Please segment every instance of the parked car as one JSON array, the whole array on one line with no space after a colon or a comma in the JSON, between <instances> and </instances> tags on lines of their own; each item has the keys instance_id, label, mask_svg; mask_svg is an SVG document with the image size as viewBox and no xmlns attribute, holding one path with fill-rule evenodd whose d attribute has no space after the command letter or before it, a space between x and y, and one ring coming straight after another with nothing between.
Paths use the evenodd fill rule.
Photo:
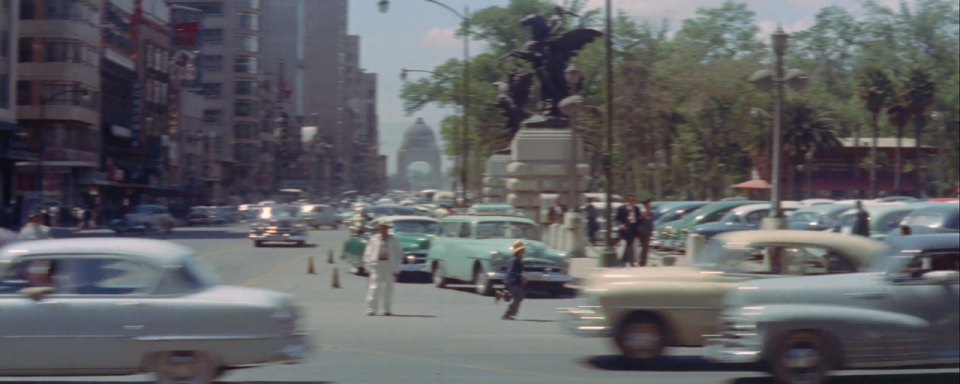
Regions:
<instances>
[{"instance_id":1,"label":"parked car","mask_svg":"<svg viewBox=\"0 0 960 384\"><path fill-rule=\"evenodd\" d=\"M399 240L404 253L404 258L401 265L401 275L398 280L409 275L418 274L431 274L430 266L427 262L427 254L430 247L431 240L436 234L438 230L438 221L432 218L417 216L385 216L374 220L368 224L364 231L349 238L344 244L341 259L349 263L357 274L366 274L363 258L363 254L371 235L376 234L379 223L385 221L391 223L392 227L391 232Z\"/></svg>"},{"instance_id":2,"label":"parked car","mask_svg":"<svg viewBox=\"0 0 960 384\"><path fill-rule=\"evenodd\" d=\"M249 237L253 242L255 247L261 247L264 243L271 242L283 242L288 243L292 242L298 246L304 246L307 239L307 228L305 223L299 216L300 211L298 207L293 205L275 205L273 206L263 207L258 220L250 224Z\"/></svg>"},{"instance_id":3,"label":"parked car","mask_svg":"<svg viewBox=\"0 0 960 384\"><path fill-rule=\"evenodd\" d=\"M831 229L835 227L839 215L853 207L853 204L820 204L801 208L796 211L788 218L787 225L788 229L820 231Z\"/></svg>"},{"instance_id":4,"label":"parked car","mask_svg":"<svg viewBox=\"0 0 960 384\"><path fill-rule=\"evenodd\" d=\"M569 264L566 254L549 248L540 241L540 227L533 220L515 216L488 216L450 215L440 220L440 229L436 238L432 241L428 257L434 284L441 289L452 281L463 281L474 285L477 293L483 295L492 295L494 285L503 283L512 253L511 246L516 240L528 241L525 259L524 275L530 285L539 285L556 294L563 292L564 284L574 279L568 274Z\"/></svg>"},{"instance_id":5,"label":"parked car","mask_svg":"<svg viewBox=\"0 0 960 384\"><path fill-rule=\"evenodd\" d=\"M947 233L952 233L957 234L960 230L960 204L954 203L926 203L911 212L900 221L899 226L907 226L911 228L912 234ZM899 235L899 229L895 229L889 233L889 236Z\"/></svg>"},{"instance_id":6,"label":"parked car","mask_svg":"<svg viewBox=\"0 0 960 384\"><path fill-rule=\"evenodd\" d=\"M564 318L563 329L579 336L611 337L625 358L641 360L659 357L665 347L678 346L690 347L701 346L719 330L716 320L720 313L723 297L742 281L779 276L777 272L786 275L830 274L854 272L871 260L884 254L889 248L882 243L868 238L820 232L781 230L758 230L724 233L710 240L691 266L603 270L588 277L584 283L585 305L561 311ZM770 247L779 247L780 263L770 256Z\"/></svg>"},{"instance_id":7,"label":"parked car","mask_svg":"<svg viewBox=\"0 0 960 384\"><path fill-rule=\"evenodd\" d=\"M166 206L158 205L137 205L122 219L117 219L110 222L108 226L117 233L129 233L133 232L146 233L154 231L163 231L167 233L171 233L175 225L175 220Z\"/></svg>"},{"instance_id":8,"label":"parked car","mask_svg":"<svg viewBox=\"0 0 960 384\"><path fill-rule=\"evenodd\" d=\"M299 330L300 312L289 294L260 289L220 285L188 248L169 242L145 239L79 238L16 243L0 250L0 344L0 375L122 375L153 372L158 382L209 382L226 370L258 364L300 362L309 350L308 335Z\"/></svg>"},{"instance_id":9,"label":"parked car","mask_svg":"<svg viewBox=\"0 0 960 384\"><path fill-rule=\"evenodd\" d=\"M658 218L654 221L654 231L651 238L651 246L657 249L666 249L665 244L671 241L673 226L688 214L708 204L710 202L702 201L688 201L684 202L677 202L669 204L660 210L667 210L662 212Z\"/></svg>"},{"instance_id":10,"label":"parked car","mask_svg":"<svg viewBox=\"0 0 960 384\"><path fill-rule=\"evenodd\" d=\"M472 214L492 214L515 215L519 213L516 208L509 204L475 204L468 208L467 213Z\"/></svg>"},{"instance_id":11,"label":"parked car","mask_svg":"<svg viewBox=\"0 0 960 384\"><path fill-rule=\"evenodd\" d=\"M899 203L875 203L873 204L864 204L863 209L869 214L869 220L870 236L878 240L882 240L886 238L888 234L899 226L900 221L916 208L915 205ZM856 209L849 209L840 215L832 231L845 234L851 234L856 218Z\"/></svg>"},{"instance_id":12,"label":"parked car","mask_svg":"<svg viewBox=\"0 0 960 384\"><path fill-rule=\"evenodd\" d=\"M718 220L731 210L740 206L764 203L763 201L737 200L729 200L709 203L694 211L684 216L680 220L673 222L668 233L661 231L662 236L658 237L659 243L663 248L676 251L684 251L686 244L687 234L697 225L714 222Z\"/></svg>"},{"instance_id":13,"label":"parked car","mask_svg":"<svg viewBox=\"0 0 960 384\"><path fill-rule=\"evenodd\" d=\"M185 219L187 224L191 226L196 225L208 225L212 223L211 216L211 208L204 206L194 206L196 207L191 207L190 212L186 215Z\"/></svg>"},{"instance_id":14,"label":"parked car","mask_svg":"<svg viewBox=\"0 0 960 384\"><path fill-rule=\"evenodd\" d=\"M720 322L722 336L708 342L708 357L715 361L735 363L762 363L780 383L823 383L831 370L945 364L956 366L960 361L960 272L960 237L955 234L933 234L889 238L893 250L875 261L868 272L842 276L820 276L770 279L743 283L726 298Z\"/></svg>"},{"instance_id":15,"label":"parked car","mask_svg":"<svg viewBox=\"0 0 960 384\"><path fill-rule=\"evenodd\" d=\"M304 221L310 226L315 229L322 227L329 227L333 229L339 229L340 219L333 207L323 204L306 204L300 206L301 211L300 214Z\"/></svg>"},{"instance_id":16,"label":"parked car","mask_svg":"<svg viewBox=\"0 0 960 384\"><path fill-rule=\"evenodd\" d=\"M707 204L705 201L677 201L673 202L666 202L654 210L654 224L664 223L680 219L687 213L691 212Z\"/></svg>"},{"instance_id":17,"label":"parked car","mask_svg":"<svg viewBox=\"0 0 960 384\"><path fill-rule=\"evenodd\" d=\"M770 215L771 203L762 203L741 206L729 211L716 222L697 225L691 229L690 233L694 233L702 235L705 239L709 239L721 233L760 229L762 220ZM788 217L802 206L796 202L782 202L781 207L783 214Z\"/></svg>"}]
</instances>

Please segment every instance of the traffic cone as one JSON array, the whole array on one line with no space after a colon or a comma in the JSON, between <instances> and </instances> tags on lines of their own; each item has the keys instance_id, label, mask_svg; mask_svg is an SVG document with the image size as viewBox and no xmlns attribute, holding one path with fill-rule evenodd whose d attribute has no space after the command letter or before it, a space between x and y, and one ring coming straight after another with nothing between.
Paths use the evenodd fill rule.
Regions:
<instances>
[{"instance_id":1,"label":"traffic cone","mask_svg":"<svg viewBox=\"0 0 960 384\"><path fill-rule=\"evenodd\" d=\"M316 274L314 262L314 260L312 256L310 256L308 260L308 269L307 273L310 274Z\"/></svg>"},{"instance_id":2,"label":"traffic cone","mask_svg":"<svg viewBox=\"0 0 960 384\"><path fill-rule=\"evenodd\" d=\"M334 264L334 256L333 251L332 249L328 249L328 253L327 262L329 264Z\"/></svg>"},{"instance_id":3,"label":"traffic cone","mask_svg":"<svg viewBox=\"0 0 960 384\"><path fill-rule=\"evenodd\" d=\"M339 278L338 267L334 267L333 272L331 288L341 288Z\"/></svg>"}]
</instances>

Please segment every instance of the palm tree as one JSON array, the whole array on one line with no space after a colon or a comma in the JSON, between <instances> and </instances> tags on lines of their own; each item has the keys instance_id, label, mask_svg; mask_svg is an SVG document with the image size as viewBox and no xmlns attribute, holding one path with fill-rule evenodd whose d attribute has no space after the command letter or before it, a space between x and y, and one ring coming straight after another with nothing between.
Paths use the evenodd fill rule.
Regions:
<instances>
[{"instance_id":1,"label":"palm tree","mask_svg":"<svg viewBox=\"0 0 960 384\"><path fill-rule=\"evenodd\" d=\"M810 177L809 169L810 165L808 160L817 150L842 147L837 135L839 125L829 112L819 112L806 102L800 102L788 107L782 139L784 150L792 160L791 170L795 170L796 166L805 161L806 178ZM791 182L791 188L796 196L796 174L792 171Z\"/></svg>"},{"instance_id":2,"label":"palm tree","mask_svg":"<svg viewBox=\"0 0 960 384\"><path fill-rule=\"evenodd\" d=\"M919 67L915 67L910 70L905 86L907 87L900 99L904 102L908 113L912 115L914 122L915 148L914 159L916 170L916 179L915 192L917 197L922 197L923 189L922 156L920 148L923 131L926 121L926 112L932 103L936 92L936 86L932 80L932 75L928 69Z\"/></svg>"},{"instance_id":3,"label":"palm tree","mask_svg":"<svg viewBox=\"0 0 960 384\"><path fill-rule=\"evenodd\" d=\"M866 107L872 116L872 128L873 134L872 145L870 155L870 180L869 193L871 197L877 197L876 182L877 147L878 147L879 129L878 115L880 114L886 102L887 98L893 96L893 87L887 75L880 68L872 67L866 70L859 83L859 91L860 97L864 102Z\"/></svg>"},{"instance_id":4,"label":"palm tree","mask_svg":"<svg viewBox=\"0 0 960 384\"><path fill-rule=\"evenodd\" d=\"M902 139L905 127L909 122L911 115L906 106L906 102L901 100L900 102L893 103L889 105L886 111L889 122L896 127L896 144L894 156L894 184L893 189L895 194L902 194L902 173L903 167L902 152Z\"/></svg>"}]
</instances>

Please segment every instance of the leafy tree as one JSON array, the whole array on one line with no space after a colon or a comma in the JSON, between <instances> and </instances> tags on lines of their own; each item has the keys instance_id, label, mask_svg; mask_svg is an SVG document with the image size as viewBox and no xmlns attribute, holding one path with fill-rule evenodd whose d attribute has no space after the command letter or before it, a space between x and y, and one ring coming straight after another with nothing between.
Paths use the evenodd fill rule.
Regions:
<instances>
[{"instance_id":1,"label":"leafy tree","mask_svg":"<svg viewBox=\"0 0 960 384\"><path fill-rule=\"evenodd\" d=\"M936 85L932 80L932 76L928 69L915 66L911 69L905 84L906 88L901 96L902 100L905 104L905 109L912 117L914 121L914 134L915 142L914 163L916 166L916 172L915 195L919 197L923 196L923 177L922 166L923 158L921 149L923 133L926 122L926 118L927 112L934 100L936 93Z\"/></svg>"},{"instance_id":2,"label":"leafy tree","mask_svg":"<svg viewBox=\"0 0 960 384\"><path fill-rule=\"evenodd\" d=\"M887 100L893 96L893 87L891 82L884 71L875 67L871 67L866 70L862 76L859 83L860 98L864 103L867 110L871 113L872 133L872 145L870 153L870 188L869 192L870 196L875 197L877 192L876 186L877 158L877 153L878 139L880 134L878 117L887 101Z\"/></svg>"},{"instance_id":3,"label":"leafy tree","mask_svg":"<svg viewBox=\"0 0 960 384\"><path fill-rule=\"evenodd\" d=\"M902 147L902 139L905 127L909 122L911 114L904 100L893 100L887 108L886 111L889 122L896 128L896 145L894 155L894 181L893 190L898 194L902 193L902 176L903 170Z\"/></svg>"},{"instance_id":4,"label":"leafy tree","mask_svg":"<svg viewBox=\"0 0 960 384\"><path fill-rule=\"evenodd\" d=\"M795 170L797 165L803 164L808 178L810 174L808 158L812 157L819 150L842 147L841 143L837 136L839 125L829 112L818 110L808 102L802 100L787 105L784 118L784 130L782 134L782 140L784 151L791 159L790 165L786 168L792 171L789 179L794 196L799 198L800 194L797 187Z\"/></svg>"}]
</instances>

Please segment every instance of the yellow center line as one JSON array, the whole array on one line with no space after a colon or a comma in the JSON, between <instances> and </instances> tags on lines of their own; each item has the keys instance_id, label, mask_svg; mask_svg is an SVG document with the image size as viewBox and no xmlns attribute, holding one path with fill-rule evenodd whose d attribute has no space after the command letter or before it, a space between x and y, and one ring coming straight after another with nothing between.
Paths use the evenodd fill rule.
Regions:
<instances>
[{"instance_id":1,"label":"yellow center line","mask_svg":"<svg viewBox=\"0 0 960 384\"><path fill-rule=\"evenodd\" d=\"M398 354L343 346L325 343L322 343L318 346L348 351L358 353L381 356L393 359L434 364L446 366L479 370L485 371L552 379L557 380L601 384L603 383L616 384L616 382L604 381L598 381L594 379L589 379L565 376L547 374L543 373L503 368L492 367L460 363L452 363L428 358L416 357L405 354Z\"/></svg>"},{"instance_id":2,"label":"yellow center line","mask_svg":"<svg viewBox=\"0 0 960 384\"><path fill-rule=\"evenodd\" d=\"M311 254L304 254L292 259L287 262L280 265L271 270L259 275L253 277L247 280L240 285L247 286L252 286L260 283L264 281L268 278L277 273L283 270L290 268L298 262L301 262Z\"/></svg>"}]
</instances>

